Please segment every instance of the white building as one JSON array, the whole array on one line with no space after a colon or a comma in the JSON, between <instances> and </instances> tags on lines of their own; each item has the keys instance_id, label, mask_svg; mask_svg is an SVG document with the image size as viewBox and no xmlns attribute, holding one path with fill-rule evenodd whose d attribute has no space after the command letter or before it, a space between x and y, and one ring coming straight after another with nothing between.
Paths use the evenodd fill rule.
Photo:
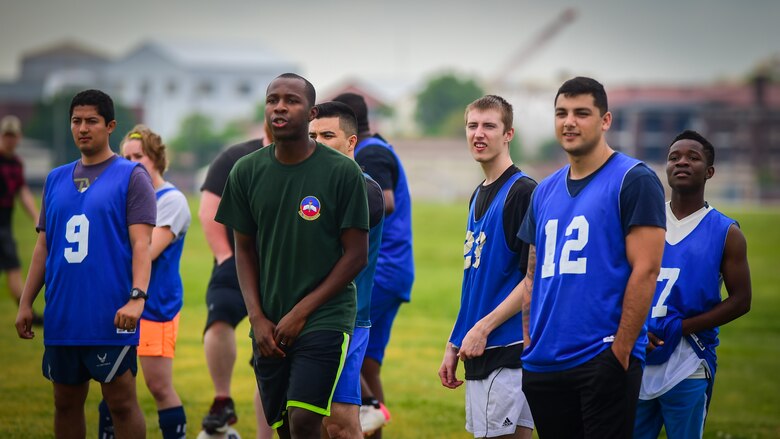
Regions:
<instances>
[{"instance_id":1,"label":"white building","mask_svg":"<svg viewBox=\"0 0 780 439\"><path fill-rule=\"evenodd\" d=\"M105 80L124 104L141 110L143 122L165 137L175 136L183 119L194 113L204 114L213 120L215 127L220 128L230 121L238 119L251 119L258 104L263 102L267 86L274 77L285 72L298 72L298 66L266 48L258 45L229 45L225 43L171 42L152 41L144 44L105 67Z\"/></svg>"}]
</instances>

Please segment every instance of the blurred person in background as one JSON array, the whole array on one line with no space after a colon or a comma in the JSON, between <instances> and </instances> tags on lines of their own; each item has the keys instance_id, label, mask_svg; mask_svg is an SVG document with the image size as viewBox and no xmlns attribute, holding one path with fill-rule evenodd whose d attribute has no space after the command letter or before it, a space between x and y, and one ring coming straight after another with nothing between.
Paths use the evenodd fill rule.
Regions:
<instances>
[{"instance_id":1,"label":"blurred person in background","mask_svg":"<svg viewBox=\"0 0 780 439\"><path fill-rule=\"evenodd\" d=\"M25 181L22 162L16 153L16 149L22 137L21 121L14 115L7 115L0 120L0 163L0 273L5 272L8 288L18 305L22 292L23 286L21 267L12 228L12 215L15 202L18 197L27 213L35 223L38 219L38 210L33 196ZM43 317L34 312L32 321L34 325L43 325Z\"/></svg>"},{"instance_id":2,"label":"blurred person in background","mask_svg":"<svg viewBox=\"0 0 780 439\"><path fill-rule=\"evenodd\" d=\"M224 431L238 420L231 394L231 379L237 355L235 327L248 315L239 286L235 265L233 232L231 228L214 220L230 171L239 159L271 143L272 138L268 125L264 122L264 137L251 140L230 146L219 154L210 165L205 179L201 187L201 197L198 215L208 244L214 257L214 263L206 295L207 319L204 331L204 349L210 376L214 387L215 396L208 414L202 419L202 428L208 432ZM256 391L254 404L257 423L257 439L270 439L274 432L267 424L258 391Z\"/></svg>"},{"instance_id":3,"label":"blurred person in background","mask_svg":"<svg viewBox=\"0 0 780 439\"><path fill-rule=\"evenodd\" d=\"M385 205L385 220L371 300L370 316L372 323L368 344L362 368L362 375L375 398L365 400L364 405L378 407L389 417L389 413L384 405L385 397L381 379L381 369L386 349L390 339L392 326L402 303L409 302L414 278L414 264L412 246L411 211L411 198L404 168L393 148L382 136L370 130L367 105L363 96L353 93L343 93L332 100L347 104L354 111L358 124L358 142L354 152L356 161L383 189ZM381 430L375 433L376 439L381 438Z\"/></svg>"},{"instance_id":4,"label":"blurred person in background","mask_svg":"<svg viewBox=\"0 0 780 439\"><path fill-rule=\"evenodd\" d=\"M162 177L168 166L167 149L160 136L143 125L137 125L126 134L120 145L122 155L128 160L142 164L151 176L157 203L157 214L156 225L152 232L151 252L152 268L148 292L149 296L141 318L138 354L147 387L154 398L158 411L158 423L164 439L178 439L186 436L186 415L180 398L173 385L173 361L179 325L179 317L183 302L183 287L179 267L185 238L191 219L189 207L185 195ZM99 435L101 439L114 438L112 419L105 401L101 401L99 408Z\"/></svg>"},{"instance_id":5,"label":"blurred person in background","mask_svg":"<svg viewBox=\"0 0 780 439\"><path fill-rule=\"evenodd\" d=\"M362 382L360 374L371 327L370 307L373 282L381 240L385 211L382 189L368 174L364 173L369 207L369 264L360 272L355 280L357 291L357 312L354 331L351 339L346 361L333 396L331 408L331 415L323 420L327 435L332 438L359 438L363 435L370 435L385 424L387 420L383 412L372 406L362 406ZM318 104L315 118L309 123L309 135L314 140L339 151L354 160L354 149L357 143L357 121L354 113L350 107L340 102L335 101Z\"/></svg>"}]
</instances>

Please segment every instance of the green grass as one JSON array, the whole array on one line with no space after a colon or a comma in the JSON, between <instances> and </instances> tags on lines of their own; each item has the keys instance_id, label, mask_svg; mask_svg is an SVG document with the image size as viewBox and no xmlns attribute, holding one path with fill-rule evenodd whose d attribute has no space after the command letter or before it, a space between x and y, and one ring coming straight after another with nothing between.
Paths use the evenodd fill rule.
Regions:
<instances>
[{"instance_id":1,"label":"green grass","mask_svg":"<svg viewBox=\"0 0 780 439\"><path fill-rule=\"evenodd\" d=\"M386 438L471 438L464 428L464 394L462 389L448 390L440 385L437 374L445 342L454 321L459 303L462 262L462 247L466 210L465 202L455 205L417 203L414 207L414 237L417 275L411 302L402 307L395 324L383 371L387 403L394 417L384 432ZM725 209L740 222L748 241L754 296L752 310L748 315L722 328L718 376L704 437L721 438L780 438L780 306L778 258L780 237L780 208ZM0 353L2 359L0 387L0 437L48 438L52 436L53 415L52 386L41 376L40 361L43 349L41 329L33 341L18 340L13 325L16 309L9 297L4 277L0 277ZM189 436L194 437L213 396L202 347L202 329L206 315L204 296L211 265L211 257L199 225L195 219L186 242L182 265L185 288L185 300L174 368L174 383L183 400L189 422ZM238 329L239 354L232 387L240 420L237 426L244 438L254 437L255 425L252 404L254 379L249 365L248 323L244 322ZM16 230L25 272L35 238L31 224L18 208L15 218ZM139 378L139 397L146 416L149 438L160 438L153 400ZM88 437L96 437L96 409L100 396L100 386L93 383L87 403ZM43 309L43 299L39 296L35 309ZM197 199L193 198L190 206L197 212Z\"/></svg>"}]
</instances>

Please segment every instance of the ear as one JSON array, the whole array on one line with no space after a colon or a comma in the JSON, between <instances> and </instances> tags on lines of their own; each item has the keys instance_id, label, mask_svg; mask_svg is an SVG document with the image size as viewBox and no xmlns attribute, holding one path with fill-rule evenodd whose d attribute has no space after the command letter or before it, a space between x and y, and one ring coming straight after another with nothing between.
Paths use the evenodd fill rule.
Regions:
<instances>
[{"instance_id":1,"label":"ear","mask_svg":"<svg viewBox=\"0 0 780 439\"><path fill-rule=\"evenodd\" d=\"M107 125L107 129L110 135L115 129L117 124L116 121L117 120L111 120Z\"/></svg>"},{"instance_id":2,"label":"ear","mask_svg":"<svg viewBox=\"0 0 780 439\"><path fill-rule=\"evenodd\" d=\"M610 129L612 121L612 116L611 112L607 111L602 117L602 131L606 131Z\"/></svg>"},{"instance_id":3,"label":"ear","mask_svg":"<svg viewBox=\"0 0 780 439\"><path fill-rule=\"evenodd\" d=\"M314 106L310 108L309 121L310 122L316 118L318 113L318 108L315 106Z\"/></svg>"},{"instance_id":4,"label":"ear","mask_svg":"<svg viewBox=\"0 0 780 439\"><path fill-rule=\"evenodd\" d=\"M356 146L358 140L356 135L352 135L347 139L348 141L348 147L347 149L350 154L352 154Z\"/></svg>"},{"instance_id":5,"label":"ear","mask_svg":"<svg viewBox=\"0 0 780 439\"><path fill-rule=\"evenodd\" d=\"M512 142L510 141L514 138L515 130L514 128L511 128L505 132L504 135L504 141L507 143Z\"/></svg>"},{"instance_id":6,"label":"ear","mask_svg":"<svg viewBox=\"0 0 780 439\"><path fill-rule=\"evenodd\" d=\"M708 166L706 170L705 177L705 179L708 179L712 178L715 172L715 170L714 166Z\"/></svg>"}]
</instances>

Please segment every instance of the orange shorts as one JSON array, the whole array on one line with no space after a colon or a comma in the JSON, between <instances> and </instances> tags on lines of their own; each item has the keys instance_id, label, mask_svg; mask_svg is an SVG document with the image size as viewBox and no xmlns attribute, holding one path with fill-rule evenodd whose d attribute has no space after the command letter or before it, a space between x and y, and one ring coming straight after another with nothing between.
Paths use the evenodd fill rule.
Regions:
<instances>
[{"instance_id":1,"label":"orange shorts","mask_svg":"<svg viewBox=\"0 0 780 439\"><path fill-rule=\"evenodd\" d=\"M139 344L137 350L137 355L140 356L174 358L175 346L178 332L179 320L180 314L177 314L172 321L159 322L141 319Z\"/></svg>"}]
</instances>

